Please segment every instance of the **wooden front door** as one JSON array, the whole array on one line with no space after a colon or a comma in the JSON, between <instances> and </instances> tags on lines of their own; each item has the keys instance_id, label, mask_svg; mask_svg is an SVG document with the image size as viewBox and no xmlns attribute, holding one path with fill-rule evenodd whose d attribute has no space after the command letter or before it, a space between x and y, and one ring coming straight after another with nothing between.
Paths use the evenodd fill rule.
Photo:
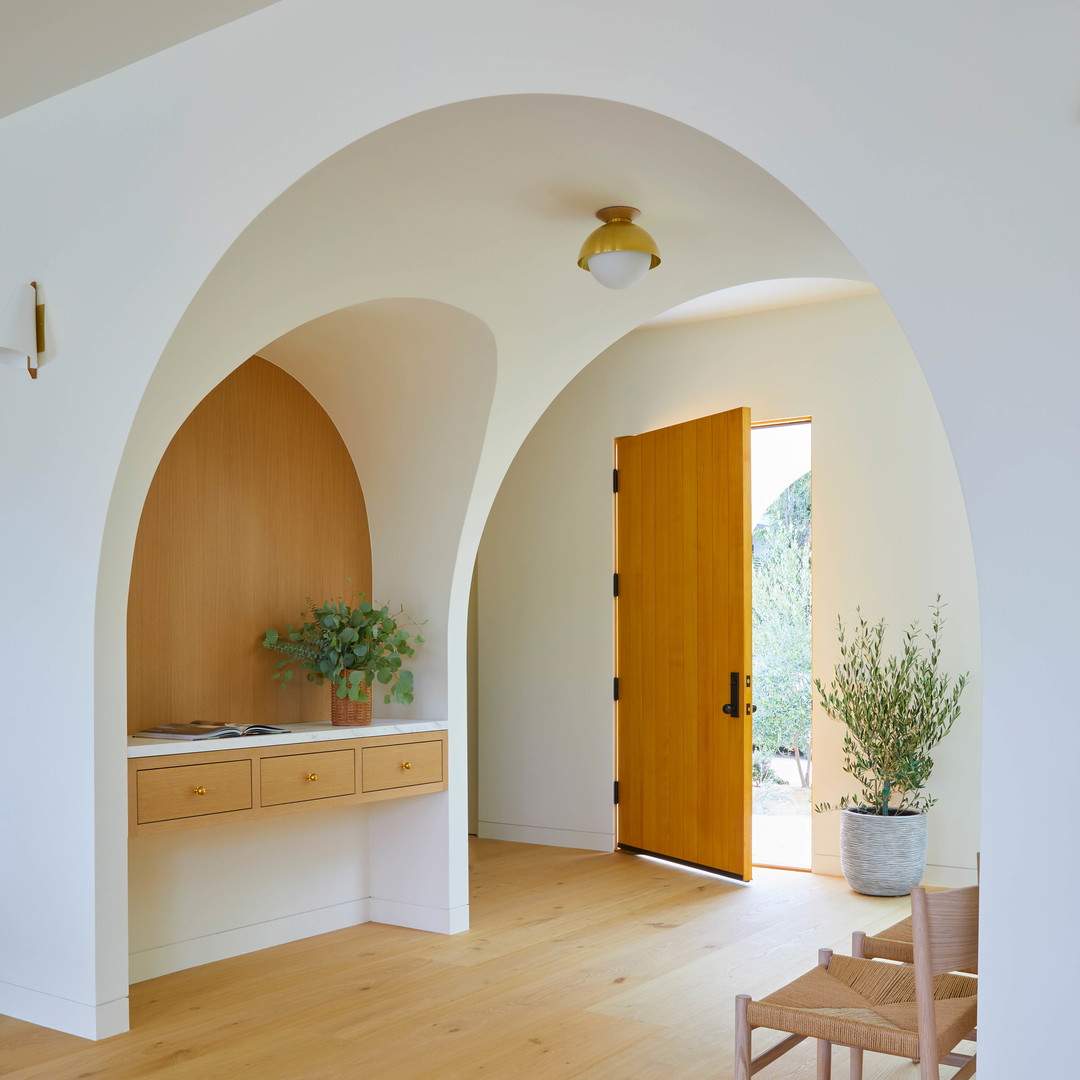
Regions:
<instances>
[{"instance_id":1,"label":"wooden front door","mask_svg":"<svg viewBox=\"0 0 1080 1080\"><path fill-rule=\"evenodd\" d=\"M749 455L750 409L742 408L616 441L616 605L618 844L623 848L662 856L749 880L751 872L751 529Z\"/></svg>"}]
</instances>

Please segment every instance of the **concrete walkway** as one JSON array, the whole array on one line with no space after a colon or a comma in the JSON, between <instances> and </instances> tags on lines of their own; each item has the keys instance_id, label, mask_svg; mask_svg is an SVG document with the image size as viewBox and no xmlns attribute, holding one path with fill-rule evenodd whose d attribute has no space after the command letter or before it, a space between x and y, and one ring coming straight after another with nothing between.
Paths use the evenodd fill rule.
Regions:
<instances>
[{"instance_id":1,"label":"concrete walkway","mask_svg":"<svg viewBox=\"0 0 1080 1080\"><path fill-rule=\"evenodd\" d=\"M761 865L809 869L811 860L811 819L810 790L799 785L797 766L792 757L778 756L773 759L773 769L787 784L765 785L753 788L752 829L753 863Z\"/></svg>"}]
</instances>

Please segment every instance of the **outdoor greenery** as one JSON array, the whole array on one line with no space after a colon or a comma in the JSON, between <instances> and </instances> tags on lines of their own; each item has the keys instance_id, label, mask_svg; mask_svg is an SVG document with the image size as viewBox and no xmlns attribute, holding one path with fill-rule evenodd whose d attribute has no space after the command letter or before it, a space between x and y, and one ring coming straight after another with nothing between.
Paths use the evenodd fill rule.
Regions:
<instances>
[{"instance_id":1,"label":"outdoor greenery","mask_svg":"<svg viewBox=\"0 0 1080 1080\"><path fill-rule=\"evenodd\" d=\"M777 774L773 766L773 755L764 751L754 750L752 756L752 782L753 786L774 785L786 785L786 781Z\"/></svg>"},{"instance_id":2,"label":"outdoor greenery","mask_svg":"<svg viewBox=\"0 0 1080 1080\"><path fill-rule=\"evenodd\" d=\"M940 594L932 605L930 630L922 631L915 620L905 632L901 654L883 657L885 620L870 624L857 608L857 622L850 632L838 618L838 633L841 657L828 691L815 679L823 708L832 718L844 724L844 769L860 784L859 796L843 796L836 808L850 807L879 815L926 811L937 800L921 793L935 766L930 751L948 734L960 712L959 701L969 675L958 675L954 682L940 667L940 642L944 621ZM824 803L814 809L829 810L835 808Z\"/></svg>"},{"instance_id":3,"label":"outdoor greenery","mask_svg":"<svg viewBox=\"0 0 1080 1080\"><path fill-rule=\"evenodd\" d=\"M263 647L285 655L276 664L272 679L280 679L283 686L292 680L294 664L307 671L307 680L321 684L328 678L336 684L338 698L361 702L372 700L372 686L376 683L384 688L383 703L411 704L413 700L413 673L403 667L403 658L411 658L424 639L420 633L412 633L408 628L417 625L400 609L392 614L388 606L376 607L357 593L355 606L340 598L317 605L307 597L312 618L297 627L287 626L284 635L273 629L265 631Z\"/></svg>"},{"instance_id":4,"label":"outdoor greenery","mask_svg":"<svg viewBox=\"0 0 1080 1080\"><path fill-rule=\"evenodd\" d=\"M753 739L756 752L770 757L781 751L793 751L802 786L809 787L812 701L811 668L811 619L810 482L809 472L790 485L769 508L754 532L753 581L753 612L755 699L758 709L753 722Z\"/></svg>"}]
</instances>

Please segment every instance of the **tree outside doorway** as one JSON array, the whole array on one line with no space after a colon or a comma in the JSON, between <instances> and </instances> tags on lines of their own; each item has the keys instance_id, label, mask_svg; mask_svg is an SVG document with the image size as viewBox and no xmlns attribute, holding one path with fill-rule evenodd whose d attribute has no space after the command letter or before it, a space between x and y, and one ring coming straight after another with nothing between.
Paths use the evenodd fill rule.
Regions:
<instances>
[{"instance_id":1,"label":"tree outside doorway","mask_svg":"<svg viewBox=\"0 0 1080 1080\"><path fill-rule=\"evenodd\" d=\"M754 719L754 862L774 865L809 866L812 686L811 659L811 621L810 473L806 472L786 488L762 515L753 532L753 613L755 701L758 707Z\"/></svg>"}]
</instances>

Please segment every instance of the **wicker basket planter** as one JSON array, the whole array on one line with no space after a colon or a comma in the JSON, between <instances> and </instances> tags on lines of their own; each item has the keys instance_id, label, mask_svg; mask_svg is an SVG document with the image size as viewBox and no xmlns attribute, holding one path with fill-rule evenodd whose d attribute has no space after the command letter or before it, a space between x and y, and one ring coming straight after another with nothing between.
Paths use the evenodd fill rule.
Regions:
<instances>
[{"instance_id":1,"label":"wicker basket planter","mask_svg":"<svg viewBox=\"0 0 1080 1080\"><path fill-rule=\"evenodd\" d=\"M372 716L371 687L367 691L369 700L365 702L355 702L347 698L338 698L337 693L337 685L333 680L329 680L331 699L331 724L335 726L359 726L372 724Z\"/></svg>"},{"instance_id":2,"label":"wicker basket planter","mask_svg":"<svg viewBox=\"0 0 1080 1080\"><path fill-rule=\"evenodd\" d=\"M842 871L850 887L858 893L875 896L907 896L921 880L925 869L927 842L927 814L908 812L887 816L861 812L857 809L848 808L841 811L840 844Z\"/></svg>"}]
</instances>

